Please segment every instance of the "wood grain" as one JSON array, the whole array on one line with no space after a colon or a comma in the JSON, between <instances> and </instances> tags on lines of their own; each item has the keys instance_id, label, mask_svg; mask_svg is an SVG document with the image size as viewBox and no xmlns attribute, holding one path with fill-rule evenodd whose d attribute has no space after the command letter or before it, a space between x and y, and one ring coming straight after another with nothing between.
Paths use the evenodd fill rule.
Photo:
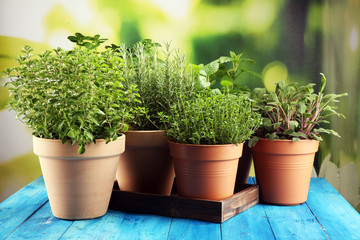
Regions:
<instances>
[{"instance_id":1,"label":"wood grain","mask_svg":"<svg viewBox=\"0 0 360 240\"><path fill-rule=\"evenodd\" d=\"M181 197L176 194L176 188L174 188L172 193L170 196L166 196L151 194L127 192L114 189L111 198L109 208L115 210L140 213L155 214L165 216L180 218L188 218L217 223L221 223L257 204L258 202L258 186L247 184L241 184L236 186L234 195L225 199L217 201L206 200Z\"/></svg>"},{"instance_id":2,"label":"wood grain","mask_svg":"<svg viewBox=\"0 0 360 240\"><path fill-rule=\"evenodd\" d=\"M288 207L259 204L227 220L221 224L191 219L165 217L143 213L133 213L113 210L109 210L107 214L100 218L88 220L74 221L67 221L55 218L52 214L47 198L45 187L42 176L0 204L0 239L135 239L209 239L213 240L252 239L360 239L360 214L323 178L313 178L311 182L308 200L305 204ZM196 199L186 199L184 203L182 198L175 195L171 196L183 204L182 209L176 213L180 215L186 210L188 214L194 214L194 211L203 212L203 217L213 217L213 214L223 213L227 208L218 207L221 202L225 206L243 204L242 200L238 200L230 198L219 201L208 201ZM171 202L168 196L149 196L153 202L147 202L148 208L153 211L167 208L153 203L159 200L161 204ZM255 183L256 179L250 178L248 183ZM207 209L215 207L216 211ZM143 199L138 201L135 205L140 203ZM230 212L234 210L230 207Z\"/></svg>"}]
</instances>

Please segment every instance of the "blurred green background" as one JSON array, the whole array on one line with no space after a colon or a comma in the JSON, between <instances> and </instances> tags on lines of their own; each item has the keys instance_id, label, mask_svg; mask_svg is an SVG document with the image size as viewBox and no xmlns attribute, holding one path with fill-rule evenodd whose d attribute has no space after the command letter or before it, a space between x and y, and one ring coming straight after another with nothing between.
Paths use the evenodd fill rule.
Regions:
<instances>
[{"instance_id":1,"label":"blurred green background","mask_svg":"<svg viewBox=\"0 0 360 240\"><path fill-rule=\"evenodd\" d=\"M24 44L31 44L37 51L58 47L71 48L72 44L65 37L76 32L81 32L87 35L99 34L108 39L108 43L124 42L129 45L144 38L151 38L160 43L171 41L173 46L187 53L190 63L207 63L221 56L227 55L230 50L238 53L243 52L246 57L254 59L257 63L246 67L263 75L263 80L245 74L238 80L251 88L264 86L271 91L274 87L274 83L281 80L298 82L302 84L313 82L319 84L321 71L326 74L328 81L327 92L349 92L349 97L342 99L340 111L346 115L346 119L332 119L332 127L339 132L342 138L329 137L322 143L314 165L318 176L327 178L334 187L360 212L359 175L360 169L359 150L360 130L358 126L360 114L359 80L360 74L359 34L360 30L360 1L348 0L341 1L319 0L292 1L288 0L116 0L31 0L0 0L0 71L15 64L14 60ZM32 152L31 132L15 120L15 114L6 110L5 106L8 100L8 91L2 86L7 79L3 78L0 85L0 202L42 173L37 158Z\"/></svg>"}]
</instances>

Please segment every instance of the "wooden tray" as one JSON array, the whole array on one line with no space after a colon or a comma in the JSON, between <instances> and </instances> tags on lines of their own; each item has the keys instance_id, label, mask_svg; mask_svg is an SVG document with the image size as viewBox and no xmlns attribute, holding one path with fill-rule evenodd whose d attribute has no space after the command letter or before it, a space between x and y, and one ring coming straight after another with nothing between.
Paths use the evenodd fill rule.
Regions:
<instances>
[{"instance_id":1,"label":"wooden tray","mask_svg":"<svg viewBox=\"0 0 360 240\"><path fill-rule=\"evenodd\" d=\"M221 223L257 204L259 201L258 185L244 184L235 185L235 194L222 200L217 201L197 199L181 197L176 194L176 186L174 181L174 186L170 196L120 191L116 183L115 183L110 202L109 209L115 210L151 214L181 218L187 218L217 223Z\"/></svg>"}]
</instances>

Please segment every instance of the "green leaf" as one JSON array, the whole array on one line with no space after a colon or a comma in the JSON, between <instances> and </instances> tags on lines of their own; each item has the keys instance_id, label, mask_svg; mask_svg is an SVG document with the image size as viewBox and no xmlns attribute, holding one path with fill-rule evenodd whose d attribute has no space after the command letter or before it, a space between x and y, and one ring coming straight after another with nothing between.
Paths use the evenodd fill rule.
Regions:
<instances>
[{"instance_id":1,"label":"green leaf","mask_svg":"<svg viewBox=\"0 0 360 240\"><path fill-rule=\"evenodd\" d=\"M112 136L112 141L114 141L118 138L117 134L114 134L113 138Z\"/></svg>"},{"instance_id":2,"label":"green leaf","mask_svg":"<svg viewBox=\"0 0 360 240\"><path fill-rule=\"evenodd\" d=\"M321 77L321 81L320 92L323 92L324 89L326 84L326 78L324 74L322 73L319 74L323 77Z\"/></svg>"},{"instance_id":3,"label":"green leaf","mask_svg":"<svg viewBox=\"0 0 360 240\"><path fill-rule=\"evenodd\" d=\"M295 132L294 131L293 129L288 129L284 131L283 134L285 135L289 135Z\"/></svg>"},{"instance_id":4,"label":"green leaf","mask_svg":"<svg viewBox=\"0 0 360 240\"><path fill-rule=\"evenodd\" d=\"M195 86L196 91L198 91L206 89L210 86L210 82L208 81L206 77L202 76L200 76L196 79Z\"/></svg>"},{"instance_id":5,"label":"green leaf","mask_svg":"<svg viewBox=\"0 0 360 240\"><path fill-rule=\"evenodd\" d=\"M301 101L302 102L298 102L298 109L300 114L304 114L306 112L307 108L305 103Z\"/></svg>"},{"instance_id":6,"label":"green leaf","mask_svg":"<svg viewBox=\"0 0 360 240\"><path fill-rule=\"evenodd\" d=\"M84 153L85 152L85 148L82 144L78 149L78 152L80 155Z\"/></svg>"},{"instance_id":7,"label":"green leaf","mask_svg":"<svg viewBox=\"0 0 360 240\"><path fill-rule=\"evenodd\" d=\"M85 133L88 138L92 140L94 139L94 137L92 133L86 131Z\"/></svg>"},{"instance_id":8,"label":"green leaf","mask_svg":"<svg viewBox=\"0 0 360 240\"><path fill-rule=\"evenodd\" d=\"M274 139L278 139L277 133L275 132L271 133L268 137L268 138L270 141L274 141Z\"/></svg>"},{"instance_id":9,"label":"green leaf","mask_svg":"<svg viewBox=\"0 0 360 240\"><path fill-rule=\"evenodd\" d=\"M233 61L232 60L232 58L225 56L220 57L218 60L220 63L225 63Z\"/></svg>"},{"instance_id":10,"label":"green leaf","mask_svg":"<svg viewBox=\"0 0 360 240\"><path fill-rule=\"evenodd\" d=\"M296 121L289 121L290 129L295 130L299 125L300 124Z\"/></svg>"},{"instance_id":11,"label":"green leaf","mask_svg":"<svg viewBox=\"0 0 360 240\"><path fill-rule=\"evenodd\" d=\"M226 80L222 80L221 83L221 85L225 87L225 88L229 88L233 86L233 83L230 81Z\"/></svg>"},{"instance_id":12,"label":"green leaf","mask_svg":"<svg viewBox=\"0 0 360 240\"><path fill-rule=\"evenodd\" d=\"M219 64L217 60L214 61L204 66L204 71L205 71L207 76L209 76L215 73L219 68Z\"/></svg>"},{"instance_id":13,"label":"green leaf","mask_svg":"<svg viewBox=\"0 0 360 240\"><path fill-rule=\"evenodd\" d=\"M85 42L85 47L90 50L97 48L95 47L97 46L91 43L87 42L86 44Z\"/></svg>"},{"instance_id":14,"label":"green leaf","mask_svg":"<svg viewBox=\"0 0 360 240\"><path fill-rule=\"evenodd\" d=\"M216 88L217 89L212 89L211 91L211 95L221 95L222 94L220 90Z\"/></svg>"},{"instance_id":15,"label":"green leaf","mask_svg":"<svg viewBox=\"0 0 360 240\"><path fill-rule=\"evenodd\" d=\"M76 132L72 129L68 131L67 136L71 138L75 138L76 136Z\"/></svg>"},{"instance_id":16,"label":"green leaf","mask_svg":"<svg viewBox=\"0 0 360 240\"><path fill-rule=\"evenodd\" d=\"M301 132L295 132L290 134L289 135L289 136L296 137L303 137L301 138L307 139L307 135Z\"/></svg>"},{"instance_id":17,"label":"green leaf","mask_svg":"<svg viewBox=\"0 0 360 240\"><path fill-rule=\"evenodd\" d=\"M74 36L68 36L68 40L70 40L72 42L77 42L77 38Z\"/></svg>"},{"instance_id":18,"label":"green leaf","mask_svg":"<svg viewBox=\"0 0 360 240\"><path fill-rule=\"evenodd\" d=\"M95 110L97 114L104 115L106 114L101 110L97 108L96 110Z\"/></svg>"},{"instance_id":19,"label":"green leaf","mask_svg":"<svg viewBox=\"0 0 360 240\"><path fill-rule=\"evenodd\" d=\"M311 134L310 137L312 139L319 140L317 141L322 141L323 139L322 140L321 136L315 134Z\"/></svg>"},{"instance_id":20,"label":"green leaf","mask_svg":"<svg viewBox=\"0 0 360 240\"><path fill-rule=\"evenodd\" d=\"M129 129L129 125L128 124L124 124L123 127L123 132L126 133Z\"/></svg>"},{"instance_id":21,"label":"green leaf","mask_svg":"<svg viewBox=\"0 0 360 240\"><path fill-rule=\"evenodd\" d=\"M260 138L256 136L252 136L248 142L248 147L250 148L254 147Z\"/></svg>"}]
</instances>

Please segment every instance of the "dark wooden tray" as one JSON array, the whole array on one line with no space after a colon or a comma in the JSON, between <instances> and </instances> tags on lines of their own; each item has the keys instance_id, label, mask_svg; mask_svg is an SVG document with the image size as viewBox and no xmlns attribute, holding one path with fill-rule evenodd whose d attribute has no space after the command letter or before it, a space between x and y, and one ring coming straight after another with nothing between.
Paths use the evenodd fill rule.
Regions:
<instances>
[{"instance_id":1,"label":"dark wooden tray","mask_svg":"<svg viewBox=\"0 0 360 240\"><path fill-rule=\"evenodd\" d=\"M239 184L235 186L235 194L225 199L216 201L181 197L176 194L176 189L175 182L172 192L170 196L159 195L143 193L120 191L116 183L112 192L109 208L115 210L151 214L181 218L187 218L217 223L221 223L259 203L259 194L257 185L247 184Z\"/></svg>"}]
</instances>

